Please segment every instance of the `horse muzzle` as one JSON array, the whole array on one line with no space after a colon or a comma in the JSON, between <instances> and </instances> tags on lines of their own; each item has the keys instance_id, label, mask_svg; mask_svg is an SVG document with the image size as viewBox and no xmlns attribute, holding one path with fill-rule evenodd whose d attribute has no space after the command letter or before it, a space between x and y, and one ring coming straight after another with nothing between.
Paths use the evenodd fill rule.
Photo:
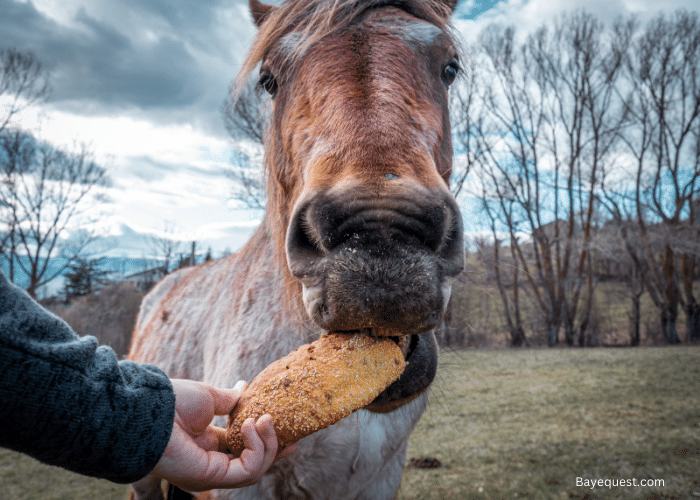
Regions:
<instances>
[{"instance_id":1,"label":"horse muzzle","mask_svg":"<svg viewBox=\"0 0 700 500\"><path fill-rule=\"evenodd\" d=\"M425 188L399 191L384 197L356 188L337 193L317 193L298 202L289 225L286 244L287 258L291 273L303 284L303 301L308 314L319 327L328 331L347 332L369 330L375 335L396 336L420 334L434 329L440 322L448 302L454 277L462 271L464 264L464 252L461 217L456 203L449 193Z\"/></svg>"}]
</instances>

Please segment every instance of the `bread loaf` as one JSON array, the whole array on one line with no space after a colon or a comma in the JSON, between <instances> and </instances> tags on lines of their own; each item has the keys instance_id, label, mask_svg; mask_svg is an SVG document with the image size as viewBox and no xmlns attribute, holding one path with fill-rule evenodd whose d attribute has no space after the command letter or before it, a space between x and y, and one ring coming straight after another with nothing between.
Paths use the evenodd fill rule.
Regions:
<instances>
[{"instance_id":1,"label":"bread loaf","mask_svg":"<svg viewBox=\"0 0 700 500\"><path fill-rule=\"evenodd\" d=\"M368 404L401 375L406 365L402 352L395 342L385 337L375 338L360 334L326 334L315 342L301 346L285 357L272 363L255 378L239 400L229 418L226 438L229 449L234 456L239 456L245 447L240 430L245 419L252 417L256 420L265 413L270 414L273 418L280 449L336 422Z\"/></svg>"}]
</instances>

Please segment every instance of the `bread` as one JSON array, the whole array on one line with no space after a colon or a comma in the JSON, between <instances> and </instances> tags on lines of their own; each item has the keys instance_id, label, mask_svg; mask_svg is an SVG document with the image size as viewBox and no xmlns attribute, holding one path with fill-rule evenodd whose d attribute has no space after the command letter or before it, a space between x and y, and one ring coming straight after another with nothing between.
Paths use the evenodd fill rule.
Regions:
<instances>
[{"instance_id":1,"label":"bread","mask_svg":"<svg viewBox=\"0 0 700 500\"><path fill-rule=\"evenodd\" d=\"M240 430L243 423L249 417L256 419L266 413L272 415L280 449L336 422L368 404L401 375L406 365L402 352L395 342L385 337L375 338L360 334L333 334L325 335L315 342L301 346L285 357L272 363L255 378L239 400L229 417L226 438L229 449L234 456L239 456L245 448Z\"/></svg>"}]
</instances>

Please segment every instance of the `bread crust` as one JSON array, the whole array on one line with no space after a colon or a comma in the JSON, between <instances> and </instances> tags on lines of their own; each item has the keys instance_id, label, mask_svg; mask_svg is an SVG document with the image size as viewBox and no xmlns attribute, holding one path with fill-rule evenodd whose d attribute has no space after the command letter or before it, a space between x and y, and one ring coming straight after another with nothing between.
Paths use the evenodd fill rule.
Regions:
<instances>
[{"instance_id":1,"label":"bread crust","mask_svg":"<svg viewBox=\"0 0 700 500\"><path fill-rule=\"evenodd\" d=\"M402 352L396 343L386 337L375 338L360 334L341 334L333 333L325 335L313 343L303 345L288 355L274 362L257 375L240 399L229 417L226 438L229 449L234 456L239 456L245 448L240 430L244 421L251 417L256 420L265 413L270 414L273 418L280 449L333 424L368 404L401 375L406 365Z\"/></svg>"}]
</instances>

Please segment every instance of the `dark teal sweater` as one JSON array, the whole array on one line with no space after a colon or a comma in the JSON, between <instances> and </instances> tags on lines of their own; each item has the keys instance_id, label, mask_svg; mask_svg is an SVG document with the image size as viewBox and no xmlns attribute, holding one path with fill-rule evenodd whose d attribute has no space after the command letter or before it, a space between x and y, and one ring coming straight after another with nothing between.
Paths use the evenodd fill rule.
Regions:
<instances>
[{"instance_id":1,"label":"dark teal sweater","mask_svg":"<svg viewBox=\"0 0 700 500\"><path fill-rule=\"evenodd\" d=\"M109 347L99 345L93 336L78 337L65 322L45 310L23 291L14 285L0 272L0 446L26 453L45 463L62 467L72 471L121 483L133 482L151 472L165 449L173 427L175 398L169 378L155 367L119 360Z\"/></svg>"}]
</instances>

